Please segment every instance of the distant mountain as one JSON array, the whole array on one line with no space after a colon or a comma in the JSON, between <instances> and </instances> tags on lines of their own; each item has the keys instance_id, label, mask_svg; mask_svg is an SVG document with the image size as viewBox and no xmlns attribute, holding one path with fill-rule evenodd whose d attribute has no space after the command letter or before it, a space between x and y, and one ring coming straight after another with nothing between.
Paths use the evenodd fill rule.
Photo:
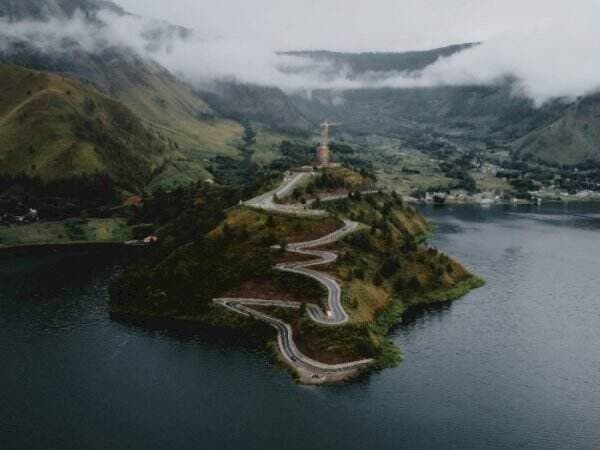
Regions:
<instances>
[{"instance_id":1,"label":"distant mountain","mask_svg":"<svg viewBox=\"0 0 600 450\"><path fill-rule=\"evenodd\" d=\"M217 86L213 92L200 94L210 105L224 115L239 120L249 119L261 122L280 130L309 130L326 118L331 117L341 118L351 132L360 133L371 131L384 134L401 132L405 125L411 127L410 120L404 125L397 111L407 106L403 93L408 95L409 105L419 101L419 96L413 96L418 91L396 90L391 98L397 97L398 105L390 104L390 90L322 91L314 91L310 97L303 95L287 95L279 88L221 82ZM368 72L420 71L441 57L448 56L471 47L477 44L462 44L426 51L398 53L344 53L324 51L308 51L280 52L281 55L296 56L320 62L330 63L329 71L333 74L344 71L344 75L352 79ZM406 110L403 116L414 118L414 110ZM434 92L433 99L437 99Z\"/></svg>"},{"instance_id":2,"label":"distant mountain","mask_svg":"<svg viewBox=\"0 0 600 450\"><path fill-rule=\"evenodd\" d=\"M418 145L434 136L449 136L467 146L484 144L510 146L518 155L534 155L549 162L563 161L574 164L590 158L600 158L600 151L595 144L597 124L581 111L596 102L593 97L571 105L556 100L538 108L529 100L515 95L510 80L495 86L444 86L425 88L395 89L314 90L309 93L286 93L278 88L219 81L208 91L195 91L160 65L123 47L111 47L88 53L72 43L54 52L43 52L18 39L2 47L0 61L65 75L89 82L103 92L115 97L134 111L147 126L161 131L181 153L176 168L166 167L157 185L190 181L209 176L203 169L215 155L237 156L243 131L242 122L254 121L280 131L311 132L324 118L344 122L344 131L351 134L379 134L403 139L410 145ZM468 43L424 51L392 53L346 53L323 51L298 51L285 54L327 63L331 72L341 71L352 80L368 73L409 72L417 73L439 59L467 50L478 44ZM129 14L112 2L96 0L0 0L0 19L13 21L71 17L80 9L86 19L98 23L100 10L119 15ZM175 35L184 40L193 31L163 23L146 36L151 42Z\"/></svg>"},{"instance_id":3,"label":"distant mountain","mask_svg":"<svg viewBox=\"0 0 600 450\"><path fill-rule=\"evenodd\" d=\"M294 105L311 123L327 118L342 122L347 132L358 134L379 134L401 138L416 145L434 135L446 135L466 143L470 142L509 145L513 144L520 154L534 154L547 162L565 161L577 163L588 157L600 158L600 148L591 145L595 135L594 127L580 111L582 106L597 103L591 98L572 106L558 99L537 108L528 98L515 95L511 79L493 86L447 86L416 88L369 88L350 90L315 90L308 95L296 93L290 97ZM338 53L323 51L293 52L289 54L330 63L332 72L344 70L347 77L351 79L367 73L402 71L417 73L441 57L446 57L478 45L473 43L446 47L429 51L398 53ZM573 147L569 157L559 156L566 152L557 148L557 143L569 141ZM559 123L561 131L557 131Z\"/></svg>"},{"instance_id":4,"label":"distant mountain","mask_svg":"<svg viewBox=\"0 0 600 450\"><path fill-rule=\"evenodd\" d=\"M561 164L577 164L587 161L600 161L600 93L581 99L567 109L564 114L550 124L534 131L515 142L515 152L521 156L532 156L541 160Z\"/></svg>"},{"instance_id":5,"label":"distant mountain","mask_svg":"<svg viewBox=\"0 0 600 450\"><path fill-rule=\"evenodd\" d=\"M0 18L14 22L26 20L47 20L51 18L71 18L77 11L82 13L89 19L93 19L100 10L110 11L115 14L122 15L126 14L124 10L113 2L101 0L0 0Z\"/></svg>"},{"instance_id":6,"label":"distant mountain","mask_svg":"<svg viewBox=\"0 0 600 450\"><path fill-rule=\"evenodd\" d=\"M220 82L215 84L213 91L209 92L203 92L199 94L213 109L225 116L236 120L245 121L250 120L268 124L271 128L281 131L303 131L313 129L315 124L308 120L298 109L291 99L280 88Z\"/></svg>"},{"instance_id":7,"label":"distant mountain","mask_svg":"<svg viewBox=\"0 0 600 450\"><path fill-rule=\"evenodd\" d=\"M375 52L353 53L332 52L323 50L317 51L304 51L282 52L282 54L307 58L317 61L331 63L334 69L350 69L351 75L357 76L369 72L401 72L406 71L410 72L419 71L430 65L441 57L447 57L477 45L477 43L468 43L421 51L397 52Z\"/></svg>"},{"instance_id":8,"label":"distant mountain","mask_svg":"<svg viewBox=\"0 0 600 450\"><path fill-rule=\"evenodd\" d=\"M140 192L152 178L154 173L170 156L170 150L157 134L143 126L142 122L125 106L90 87L61 76L39 72L13 66L0 66L0 173L15 176L21 174L46 180L54 180L84 175L105 174L110 176L121 189Z\"/></svg>"},{"instance_id":9,"label":"distant mountain","mask_svg":"<svg viewBox=\"0 0 600 450\"><path fill-rule=\"evenodd\" d=\"M314 91L310 97L295 94L292 98L294 105L307 117L314 120L325 117L344 123L344 128L358 134L378 134L404 138L434 133L449 134L477 140L499 140L503 142L510 142L541 126L547 125L557 118L566 107L560 103L552 103L538 110L529 99L514 96L509 85L487 87L483 86L441 87L401 89L360 89L340 92L334 91Z\"/></svg>"},{"instance_id":10,"label":"distant mountain","mask_svg":"<svg viewBox=\"0 0 600 450\"><path fill-rule=\"evenodd\" d=\"M313 129L325 118L343 116L348 125L348 129L359 133L363 132L375 122L374 132L382 132L394 118L389 116L382 121L379 113L364 115L360 112L370 108L371 99L377 101L377 92L369 91L365 98L370 105L364 104L362 97L359 104L352 103L345 114L340 114L344 109L338 101L348 93L325 91L316 92L314 97L287 95L280 88L235 83L219 82L211 92L204 92L200 95L216 110L225 116L240 120L252 120L264 123L275 129L287 131L304 131ZM366 72L413 71L421 70L441 57L448 56L477 44L462 44L426 51L399 53L344 53L324 51L304 51L280 52L281 55L294 56L331 64L329 70L332 74L343 71L350 78L356 77ZM394 122L392 128L396 129L402 126ZM360 97L360 91L350 93Z\"/></svg>"},{"instance_id":11,"label":"distant mountain","mask_svg":"<svg viewBox=\"0 0 600 450\"><path fill-rule=\"evenodd\" d=\"M559 101L551 102L538 109L529 99L515 95L510 81L494 86L444 86L424 88L367 88L348 90L329 89L313 90L309 93L292 93L285 95L280 89L228 84L214 95L204 97L214 108L223 114L238 119L249 118L263 122L272 127L302 128L313 127L325 119L343 122L345 132L356 135L377 134L404 139L409 144L419 145L434 135L447 135L460 140L468 146L469 142L508 145L534 131L547 126L562 117L569 105ZM396 53L345 53L322 51L287 52L283 54L307 58L322 63L329 63L327 70L329 75L343 72L346 78L355 79L366 73L419 72L442 57L447 57L473 47L477 43L468 43L425 51Z\"/></svg>"}]
</instances>

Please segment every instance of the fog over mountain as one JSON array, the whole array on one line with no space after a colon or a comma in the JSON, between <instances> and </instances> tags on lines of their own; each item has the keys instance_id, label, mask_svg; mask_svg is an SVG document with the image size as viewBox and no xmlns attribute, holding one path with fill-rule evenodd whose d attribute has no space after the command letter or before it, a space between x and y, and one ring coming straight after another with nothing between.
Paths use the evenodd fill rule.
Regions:
<instances>
[{"instance_id":1,"label":"fog over mountain","mask_svg":"<svg viewBox=\"0 0 600 450\"><path fill-rule=\"evenodd\" d=\"M555 97L575 98L597 91L600 86L600 31L592 19L600 13L600 3L593 0L580 0L575 8L562 2L532 1L516 10L514 1L503 2L502 8L492 1L472 2L455 2L454 10L439 0L435 9L445 22L457 18L457 23L445 28L444 34L432 32L439 23L430 13L431 5L421 6L419 2L407 1L401 9L396 2L378 0L367 10L350 2L344 11L333 11L331 1L302 4L303 16L296 15L296 9L265 0L252 4L252 12L245 2L230 0L220 7L182 0L167 3L123 0L122 5L133 10L155 15L153 19L125 13L103 1L94 12L74 10L69 14L46 17L34 16L15 22L8 13L2 15L0 47L13 39L27 42L44 51L65 50L75 45L83 46L88 51L109 46L124 46L153 59L197 86L206 87L217 79L277 87L294 92L321 89L346 90L370 88L415 88L439 86L494 85L509 80L513 81L513 93L531 98L539 105ZM277 53L282 51L312 48L355 50L406 50L410 46L434 45L434 40L440 44L481 41L479 45L440 58L423 68L399 70L372 70L358 73L346 64L336 64L328 59ZM194 33L166 24L183 18L183 11L186 17L185 25L194 28ZM362 42L362 48L350 46L357 39ZM224 10L239 12L225 18ZM439 14L439 8L448 9L449 14ZM409 38L407 32L412 29L415 36ZM312 20L304 16L313 13ZM363 13L359 24L357 15Z\"/></svg>"}]
</instances>

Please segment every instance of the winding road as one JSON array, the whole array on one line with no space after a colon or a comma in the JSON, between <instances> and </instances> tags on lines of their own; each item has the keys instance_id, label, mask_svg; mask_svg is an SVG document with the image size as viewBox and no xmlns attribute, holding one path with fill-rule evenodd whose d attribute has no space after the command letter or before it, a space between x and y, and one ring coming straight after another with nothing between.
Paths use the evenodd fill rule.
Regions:
<instances>
[{"instance_id":1,"label":"winding road","mask_svg":"<svg viewBox=\"0 0 600 450\"><path fill-rule=\"evenodd\" d=\"M325 311L317 304L307 303L307 312L312 320L324 326L339 326L348 322L349 318L343 307L341 297L341 287L336 279L327 274L313 270L316 266L329 264L336 261L338 256L334 251L315 250L318 247L333 243L360 228L361 224L345 219L343 227L320 238L311 241L289 244L285 250L292 253L314 256L315 260L277 264L276 269L309 277L319 282L326 287L329 294ZM327 379L327 375L354 372L358 369L373 362L372 358L340 364L327 364L316 361L301 353L294 341L292 328L288 323L252 308L252 306L260 306L300 309L302 303L244 298L221 298L212 300L213 302L240 314L258 319L271 325L278 331L278 343L280 351L287 363L302 373L313 379ZM274 202L275 196L282 198L288 195L303 180L313 175L309 172L288 174L281 185L276 189L246 202L246 206L276 213L289 213L299 216L327 216L326 211L305 209L302 205L283 205Z\"/></svg>"},{"instance_id":2,"label":"winding road","mask_svg":"<svg viewBox=\"0 0 600 450\"><path fill-rule=\"evenodd\" d=\"M278 188L247 201L244 203L246 206L272 212L315 217L328 215L325 211L312 209L308 209L306 206L298 204L280 204L275 202L275 198L285 198L304 180L313 176L313 172L295 172L297 173L286 174L282 183Z\"/></svg>"}]
</instances>

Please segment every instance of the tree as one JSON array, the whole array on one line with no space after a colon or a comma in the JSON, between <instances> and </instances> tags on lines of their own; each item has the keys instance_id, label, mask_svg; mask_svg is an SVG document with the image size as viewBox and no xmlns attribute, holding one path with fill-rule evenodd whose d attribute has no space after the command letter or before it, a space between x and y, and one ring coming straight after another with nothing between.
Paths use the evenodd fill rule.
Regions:
<instances>
[{"instance_id":1,"label":"tree","mask_svg":"<svg viewBox=\"0 0 600 450\"><path fill-rule=\"evenodd\" d=\"M416 292L418 292L422 290L422 285L418 277L414 276L413 276L409 282L408 287L411 291Z\"/></svg>"},{"instance_id":2,"label":"tree","mask_svg":"<svg viewBox=\"0 0 600 450\"><path fill-rule=\"evenodd\" d=\"M394 190L393 190L391 194L394 201L398 206L403 206L403 200L401 196Z\"/></svg>"},{"instance_id":3,"label":"tree","mask_svg":"<svg viewBox=\"0 0 600 450\"><path fill-rule=\"evenodd\" d=\"M363 280L365 276L365 272L363 268L355 268L353 272L354 278L356 278L362 280Z\"/></svg>"},{"instance_id":4,"label":"tree","mask_svg":"<svg viewBox=\"0 0 600 450\"><path fill-rule=\"evenodd\" d=\"M403 277L400 277L395 281L394 286L394 290L399 293L405 290L406 286L406 283Z\"/></svg>"},{"instance_id":5,"label":"tree","mask_svg":"<svg viewBox=\"0 0 600 450\"><path fill-rule=\"evenodd\" d=\"M385 202L383 207L382 214L387 217L388 216L391 214L393 205L389 202Z\"/></svg>"},{"instance_id":6,"label":"tree","mask_svg":"<svg viewBox=\"0 0 600 450\"><path fill-rule=\"evenodd\" d=\"M85 114L90 116L94 114L96 107L96 105L93 99L87 96L84 100L83 107Z\"/></svg>"},{"instance_id":7,"label":"tree","mask_svg":"<svg viewBox=\"0 0 600 450\"><path fill-rule=\"evenodd\" d=\"M397 258L390 256L388 256L385 260L380 271L383 277L388 278L395 274L398 270L399 268L399 264Z\"/></svg>"},{"instance_id":8,"label":"tree","mask_svg":"<svg viewBox=\"0 0 600 450\"><path fill-rule=\"evenodd\" d=\"M234 239L234 232L227 222L225 222L222 229L222 235L223 239L225 242L229 242Z\"/></svg>"}]
</instances>

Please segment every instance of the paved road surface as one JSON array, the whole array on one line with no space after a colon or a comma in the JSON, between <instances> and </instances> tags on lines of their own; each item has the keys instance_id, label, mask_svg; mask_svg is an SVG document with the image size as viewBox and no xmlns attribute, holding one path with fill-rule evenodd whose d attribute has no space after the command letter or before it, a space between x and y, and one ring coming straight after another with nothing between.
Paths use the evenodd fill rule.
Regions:
<instances>
[{"instance_id":1,"label":"paved road surface","mask_svg":"<svg viewBox=\"0 0 600 450\"><path fill-rule=\"evenodd\" d=\"M317 247L326 245L332 243L357 230L360 224L345 219L343 228L316 240L308 242L292 244L287 247L287 251L304 255L315 256L317 259L306 262L284 263L276 265L278 270L304 275L316 280L325 286L328 291L328 308L324 313L317 305L309 304L308 309L309 314L314 321L324 325L340 325L346 323L349 318L341 303L341 287L337 281L329 275L310 269L310 267L329 264L337 260L337 255L335 252L318 250L310 250Z\"/></svg>"},{"instance_id":2,"label":"paved road surface","mask_svg":"<svg viewBox=\"0 0 600 450\"><path fill-rule=\"evenodd\" d=\"M246 206L273 212L310 216L325 216L326 212L319 210L310 209L303 205L297 204L293 205L289 204L279 204L275 202L275 197L282 199L289 195L303 180L313 176L312 172L298 172L290 175L286 175L282 184L276 189L261 195L245 202Z\"/></svg>"},{"instance_id":3,"label":"paved road surface","mask_svg":"<svg viewBox=\"0 0 600 450\"><path fill-rule=\"evenodd\" d=\"M337 326L345 324L349 319L341 300L341 287L335 279L327 274L316 271L312 267L333 263L337 260L337 253L330 251L314 249L335 242L360 228L360 224L346 219L343 227L336 231L313 241L289 244L286 250L293 253L314 256L314 260L303 262L283 263L276 266L277 270L300 274L315 279L326 287L328 294L327 308L324 312L317 304L307 304L307 311L312 320L324 326ZM334 373L342 373L354 370L374 362L368 359L333 365L316 361L302 354L295 345L292 328L288 323L251 308L253 306L270 306L301 309L301 303L244 298L223 298L212 300L217 304L243 315L249 316L268 323L278 331L278 344L282 355L291 366L309 372L315 377L319 377ZM278 213L290 213L301 216L326 216L327 212L319 210L308 210L300 205L282 205L274 202L274 196L282 198L288 195L300 182L313 174L302 172L286 176L281 186L274 190L245 202L247 206Z\"/></svg>"}]
</instances>

